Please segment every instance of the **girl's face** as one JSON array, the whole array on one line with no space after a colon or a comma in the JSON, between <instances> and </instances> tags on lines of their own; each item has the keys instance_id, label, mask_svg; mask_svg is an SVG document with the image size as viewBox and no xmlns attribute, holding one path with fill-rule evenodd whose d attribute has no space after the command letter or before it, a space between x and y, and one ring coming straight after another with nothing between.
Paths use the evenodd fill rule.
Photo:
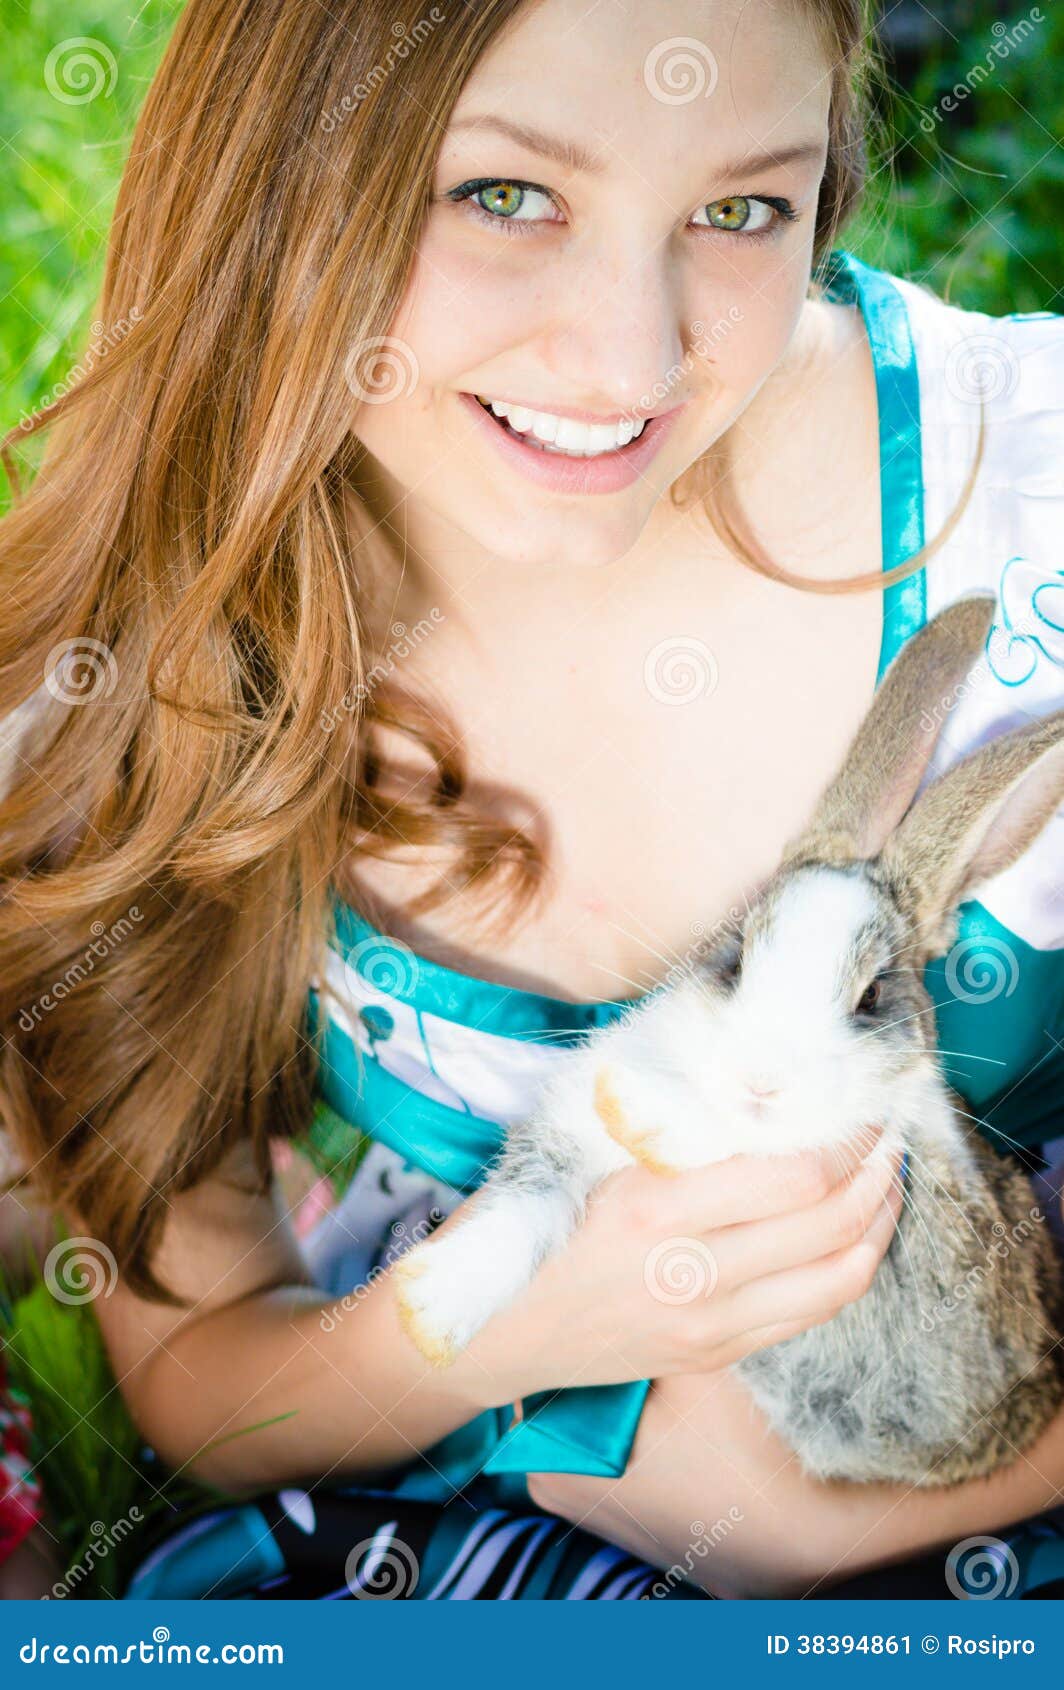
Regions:
<instances>
[{"instance_id":1,"label":"girl's face","mask_svg":"<svg viewBox=\"0 0 1064 1690\"><path fill-rule=\"evenodd\" d=\"M536 566L603 565L630 550L666 489L731 425L781 358L797 326L809 281L818 191L826 154L831 69L800 7L766 0L656 0L651 8L621 0L540 0L486 53L462 93L438 153L431 204L405 299L391 329L390 363L403 374L392 397L361 404L354 427L370 454L388 506L404 504L407 535L430 559L436 547ZM477 399L509 408L502 420Z\"/></svg>"}]
</instances>

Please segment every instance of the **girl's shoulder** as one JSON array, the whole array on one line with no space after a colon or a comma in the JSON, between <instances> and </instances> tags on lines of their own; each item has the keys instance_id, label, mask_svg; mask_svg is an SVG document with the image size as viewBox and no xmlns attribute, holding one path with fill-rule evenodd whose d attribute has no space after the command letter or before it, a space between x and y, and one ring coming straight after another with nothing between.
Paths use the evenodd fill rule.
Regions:
<instances>
[{"instance_id":1,"label":"girl's shoulder","mask_svg":"<svg viewBox=\"0 0 1064 1690\"><path fill-rule=\"evenodd\" d=\"M993 737L1064 707L1064 314L1037 312L996 316L950 304L919 283L892 277L906 306L919 382L919 407L913 423L921 438L924 544L947 532L922 571L923 620L970 592L994 592L997 609L984 650L964 684L934 707L941 733L926 779L934 777ZM988 884L981 899L1004 927L1042 951L1064 948L1064 808L1020 860ZM947 528L963 496L978 446L981 411L985 427L981 465L967 502L951 529Z\"/></svg>"},{"instance_id":2,"label":"girl's shoulder","mask_svg":"<svg viewBox=\"0 0 1064 1690\"><path fill-rule=\"evenodd\" d=\"M944 495L960 494L975 454L981 412L986 426L983 461L974 503L984 519L1000 513L992 528L1007 528L1021 500L1051 501L1058 516L1064 487L1064 315L1049 311L994 315L948 302L923 283L892 277L906 309L919 388L919 416L915 420L922 434L925 481L945 482Z\"/></svg>"},{"instance_id":3,"label":"girl's shoulder","mask_svg":"<svg viewBox=\"0 0 1064 1690\"><path fill-rule=\"evenodd\" d=\"M949 302L923 283L892 275L886 278L902 300L913 377L905 391L906 414L890 438L899 454L912 437L918 442L922 489L918 543L935 546L923 577L927 617L965 593L991 590L999 596L1001 613L987 658L1002 687L1026 687L1024 703L1042 696L1059 704L1064 665L1064 314L1046 311L995 315ZM974 484L968 485L979 452L982 428L981 456ZM890 463L884 465L884 487L889 487Z\"/></svg>"},{"instance_id":4,"label":"girl's shoulder","mask_svg":"<svg viewBox=\"0 0 1064 1690\"><path fill-rule=\"evenodd\" d=\"M975 459L981 416L985 427L982 462L965 524L966 545L984 535L986 543L973 549L993 556L1016 530L1043 545L1050 533L1060 533L1059 519L1064 505L1064 315L1049 311L994 315L947 302L924 284L896 277L892 278L905 306L918 382L918 407L913 422L921 436L924 476L926 538L931 539L953 511Z\"/></svg>"},{"instance_id":5,"label":"girl's shoulder","mask_svg":"<svg viewBox=\"0 0 1064 1690\"><path fill-rule=\"evenodd\" d=\"M935 416L961 421L984 402L1007 430L1025 418L1041 414L1054 419L1059 429L1064 410L1064 314L1048 310L992 314L946 299L928 283L891 274L889 280L904 302L920 375L921 399Z\"/></svg>"}]
</instances>

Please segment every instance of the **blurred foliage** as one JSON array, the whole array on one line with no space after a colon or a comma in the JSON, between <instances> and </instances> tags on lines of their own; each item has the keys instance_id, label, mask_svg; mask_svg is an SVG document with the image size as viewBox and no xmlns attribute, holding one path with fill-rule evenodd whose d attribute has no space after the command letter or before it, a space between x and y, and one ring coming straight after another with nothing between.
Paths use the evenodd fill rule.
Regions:
<instances>
[{"instance_id":1,"label":"blurred foliage","mask_svg":"<svg viewBox=\"0 0 1064 1690\"><path fill-rule=\"evenodd\" d=\"M867 205L845 234L843 243L871 263L922 282L956 304L993 313L1064 309L1064 5L1056 0L1026 8L989 6L982 0L941 0L931 11L911 0L888 6L881 33L895 92L880 116L885 131Z\"/></svg>"},{"instance_id":2,"label":"blurred foliage","mask_svg":"<svg viewBox=\"0 0 1064 1690\"><path fill-rule=\"evenodd\" d=\"M139 1435L117 1384L92 1304L95 1295L111 1295L96 1247L84 1255L59 1227L54 1237L64 1263L50 1270L27 1243L0 1272L0 1383L29 1410L31 1422L30 1461L41 1487L63 1595L76 1599L117 1598L158 1538L200 1514L241 1500L218 1487L167 1470ZM229 1431L203 1448L215 1448L289 1417L285 1413Z\"/></svg>"},{"instance_id":3,"label":"blurred foliage","mask_svg":"<svg viewBox=\"0 0 1064 1690\"><path fill-rule=\"evenodd\" d=\"M72 7L69 0L4 0L0 10L0 61L3 65L4 92L0 124L0 426L5 431L69 377L88 340L94 302L101 286L107 230L136 115L183 0L148 0L138 11L136 0L90 0Z\"/></svg>"},{"instance_id":4,"label":"blurred foliage","mask_svg":"<svg viewBox=\"0 0 1064 1690\"><path fill-rule=\"evenodd\" d=\"M95 1320L88 1308L59 1304L42 1281L0 1313L5 1365L11 1387L30 1408L32 1420L31 1458L46 1498L49 1529L57 1540L61 1577L73 1570L69 1593L79 1596L116 1596L142 1551L143 1535L137 1526L151 1500L151 1490L137 1462L139 1439L115 1385Z\"/></svg>"}]
</instances>

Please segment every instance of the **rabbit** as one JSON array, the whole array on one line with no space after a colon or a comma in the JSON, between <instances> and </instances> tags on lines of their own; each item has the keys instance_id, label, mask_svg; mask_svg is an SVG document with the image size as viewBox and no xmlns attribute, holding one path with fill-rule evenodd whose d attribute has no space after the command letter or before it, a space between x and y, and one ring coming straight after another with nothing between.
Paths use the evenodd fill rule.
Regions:
<instances>
[{"instance_id":1,"label":"rabbit","mask_svg":"<svg viewBox=\"0 0 1064 1690\"><path fill-rule=\"evenodd\" d=\"M492 1315L509 1304L581 1220L588 1194L607 1174L633 1163L674 1174L743 1153L785 1153L835 1144L873 1122L884 1128L873 1155L906 1151L902 1212L869 1291L828 1320L733 1364L773 1428L815 1477L944 1486L987 1473L1029 1447L1064 1398L1062 1266L1025 1170L981 1137L939 1070L933 1007L923 983L924 964L955 942L957 903L1023 854L1064 800L1064 709L997 737L920 789L937 736L941 701L963 682L989 634L996 599L984 592L953 603L908 640L885 674L839 771L740 921L678 978L646 996L583 1044L545 1087L530 1118L514 1126L463 1224L405 1254L396 1267L400 1315L425 1358L446 1366Z\"/></svg>"}]
</instances>

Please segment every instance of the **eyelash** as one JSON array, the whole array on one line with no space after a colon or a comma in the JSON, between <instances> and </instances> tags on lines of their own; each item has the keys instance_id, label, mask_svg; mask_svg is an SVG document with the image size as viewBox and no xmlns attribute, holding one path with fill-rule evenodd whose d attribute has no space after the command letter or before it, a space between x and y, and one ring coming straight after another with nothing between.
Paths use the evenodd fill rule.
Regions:
<instances>
[{"instance_id":1,"label":"eyelash","mask_svg":"<svg viewBox=\"0 0 1064 1690\"><path fill-rule=\"evenodd\" d=\"M509 218L491 213L475 203L474 195L487 188L504 185L541 194L552 200L550 193L539 184L515 178L481 178L468 181L442 195L447 202L468 204L469 213L480 222L488 224L508 236L532 234L540 225L539 221ZM747 232L726 230L710 225L696 225L700 234L732 235L751 242L775 238L784 223L797 220L800 215L790 201L784 197L763 195L724 195L721 199L743 197L753 202L770 205L777 214L776 219L762 229Z\"/></svg>"}]
</instances>

